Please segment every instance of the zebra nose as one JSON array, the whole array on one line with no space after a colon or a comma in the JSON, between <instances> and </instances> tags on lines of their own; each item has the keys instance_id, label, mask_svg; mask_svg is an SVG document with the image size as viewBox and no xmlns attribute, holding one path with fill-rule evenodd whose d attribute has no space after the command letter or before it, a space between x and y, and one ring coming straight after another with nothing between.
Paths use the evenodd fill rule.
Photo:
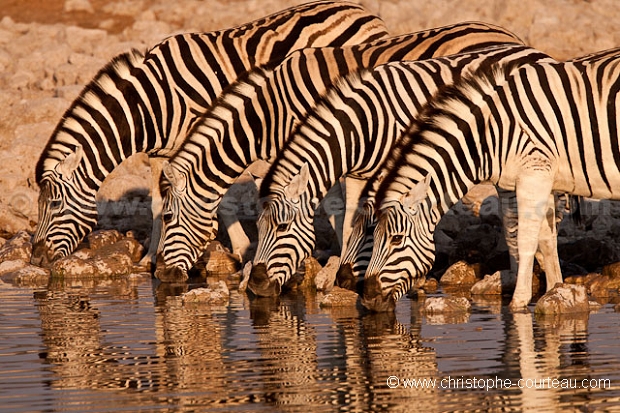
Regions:
<instances>
[{"instance_id":1,"label":"zebra nose","mask_svg":"<svg viewBox=\"0 0 620 413\"><path fill-rule=\"evenodd\" d=\"M279 283L276 281L271 281L267 274L267 266L263 263L259 263L253 266L250 275L248 284L248 288L252 293L258 297L270 297L279 296L281 289Z\"/></svg>"},{"instance_id":2,"label":"zebra nose","mask_svg":"<svg viewBox=\"0 0 620 413\"><path fill-rule=\"evenodd\" d=\"M336 283L339 287L355 291L356 289L357 280L353 273L353 267L351 263L345 263L340 266L337 272L336 277Z\"/></svg>"},{"instance_id":3,"label":"zebra nose","mask_svg":"<svg viewBox=\"0 0 620 413\"><path fill-rule=\"evenodd\" d=\"M162 282L168 282L166 283L177 282L185 282L188 278L187 271L179 267L175 266L166 266L165 262L161 253L157 253L156 268L154 276Z\"/></svg>"},{"instance_id":4,"label":"zebra nose","mask_svg":"<svg viewBox=\"0 0 620 413\"><path fill-rule=\"evenodd\" d=\"M51 262L48 255L48 249L43 240L41 240L33 245L30 263L37 266L46 267L50 266Z\"/></svg>"},{"instance_id":5,"label":"zebra nose","mask_svg":"<svg viewBox=\"0 0 620 413\"><path fill-rule=\"evenodd\" d=\"M395 302L391 294L383 295L382 290L381 283L378 275L373 275L365 278L363 292L362 305L366 308L372 311L377 312L393 311L395 307Z\"/></svg>"}]
</instances>

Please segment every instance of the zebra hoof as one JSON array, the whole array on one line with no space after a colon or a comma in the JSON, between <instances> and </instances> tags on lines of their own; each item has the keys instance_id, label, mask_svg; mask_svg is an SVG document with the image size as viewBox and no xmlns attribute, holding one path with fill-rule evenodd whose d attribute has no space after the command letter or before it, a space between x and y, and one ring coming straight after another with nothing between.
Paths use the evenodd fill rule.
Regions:
<instances>
[{"instance_id":1,"label":"zebra hoof","mask_svg":"<svg viewBox=\"0 0 620 413\"><path fill-rule=\"evenodd\" d=\"M382 293L381 283L378 276L376 274L375 276L367 277L364 281L363 297L361 301L363 306L369 310L375 312L383 312L394 311L396 303L391 294L385 295L385 297Z\"/></svg>"},{"instance_id":2,"label":"zebra hoof","mask_svg":"<svg viewBox=\"0 0 620 413\"><path fill-rule=\"evenodd\" d=\"M260 263L253 266L251 271L247 288L257 297L271 297L280 296L281 288L277 281L272 282L267 275L266 265L264 263Z\"/></svg>"},{"instance_id":3,"label":"zebra hoof","mask_svg":"<svg viewBox=\"0 0 620 413\"><path fill-rule=\"evenodd\" d=\"M342 288L354 291L356 291L357 279L353 273L353 267L349 262L340 266L336 275L336 285Z\"/></svg>"}]
</instances>

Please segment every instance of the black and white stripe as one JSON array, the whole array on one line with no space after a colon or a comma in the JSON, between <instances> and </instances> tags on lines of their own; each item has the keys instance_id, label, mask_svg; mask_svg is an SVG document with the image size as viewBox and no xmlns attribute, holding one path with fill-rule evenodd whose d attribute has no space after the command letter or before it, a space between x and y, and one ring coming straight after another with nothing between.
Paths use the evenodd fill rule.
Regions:
<instances>
[{"instance_id":1,"label":"black and white stripe","mask_svg":"<svg viewBox=\"0 0 620 413\"><path fill-rule=\"evenodd\" d=\"M497 26L475 22L467 22L350 47L334 48L310 48L294 52L274 70L257 69L228 89L196 126L183 146L164 170L162 187L166 187L164 199L164 235L162 239L162 258L156 276L161 279L173 279L184 278L216 231L216 212L223 195L245 169L257 159L273 160L286 141L295 123L302 119L336 79L361 67L372 67L388 61L432 57L439 53L455 53L488 45L523 44L515 35Z\"/></svg>"},{"instance_id":2,"label":"black and white stripe","mask_svg":"<svg viewBox=\"0 0 620 413\"><path fill-rule=\"evenodd\" d=\"M315 208L332 186L344 175L363 182L371 177L381 166L404 131L417 113L439 88L458 79L463 73L500 62L512 62L516 67L542 60L554 61L545 54L529 47L512 45L496 47L474 52L432 59L409 62L393 62L351 75L339 82L315 108L294 133L278 156L262 185L260 197L266 200L265 209L259 219L259 243L254 262L256 270L251 273L249 286L255 293L268 295L278 292L310 254L314 245L315 235L311 227ZM359 191L351 204L357 206Z\"/></svg>"},{"instance_id":3,"label":"black and white stripe","mask_svg":"<svg viewBox=\"0 0 620 413\"><path fill-rule=\"evenodd\" d=\"M232 29L206 33L183 34L168 38L144 55L135 51L118 56L99 72L76 99L60 121L43 151L36 167L36 179L41 191L39 203L39 222L34 239L33 263L42 264L70 254L81 240L96 224L97 214L95 195L107 175L125 159L138 152L146 152L152 157L169 157L180 147L187 133L198 117L207 110L225 86L236 80L239 75L258 65L279 63L292 50L313 46L336 46L362 43L386 37L387 33L384 23L359 5L338 1L318 1L294 7Z\"/></svg>"},{"instance_id":4,"label":"black and white stripe","mask_svg":"<svg viewBox=\"0 0 620 413\"><path fill-rule=\"evenodd\" d=\"M511 304L511 308L524 308L531 299L531 273L534 254L539 246L544 255L555 259L546 262L547 284L549 289L562 280L557 255L554 213L548 202L549 193L557 192L602 199L620 199L620 143L618 135L618 104L620 85L620 50L616 49L595 58L562 63L537 63L522 67L506 80L506 73L514 67L498 66L482 71L437 95L401 141L401 155L377 192L378 219L372 256L366 276L364 299L367 306L379 310L392 307L417 279L424 276L434 261L433 231L441 216L477 182L490 181L503 189L516 192L518 211L518 246L519 264L516 287ZM542 228L550 228L545 237L538 236Z\"/></svg>"}]
</instances>

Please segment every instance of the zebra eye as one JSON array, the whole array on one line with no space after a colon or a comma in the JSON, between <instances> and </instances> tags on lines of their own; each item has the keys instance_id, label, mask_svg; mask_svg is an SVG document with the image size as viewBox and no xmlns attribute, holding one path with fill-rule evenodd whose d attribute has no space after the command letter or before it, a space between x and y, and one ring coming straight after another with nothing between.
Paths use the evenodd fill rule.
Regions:
<instances>
[{"instance_id":1,"label":"zebra eye","mask_svg":"<svg viewBox=\"0 0 620 413\"><path fill-rule=\"evenodd\" d=\"M289 226L289 224L287 223L282 223L277 226L277 231L280 232L284 232L288 230Z\"/></svg>"},{"instance_id":2,"label":"zebra eye","mask_svg":"<svg viewBox=\"0 0 620 413\"><path fill-rule=\"evenodd\" d=\"M162 215L162 221L167 224L171 222L173 218L174 215L172 211L164 211Z\"/></svg>"},{"instance_id":3,"label":"zebra eye","mask_svg":"<svg viewBox=\"0 0 620 413\"><path fill-rule=\"evenodd\" d=\"M62 200L60 199L51 199L49 203L49 208L52 210L59 210L62 206Z\"/></svg>"},{"instance_id":4,"label":"zebra eye","mask_svg":"<svg viewBox=\"0 0 620 413\"><path fill-rule=\"evenodd\" d=\"M391 236L391 242L390 240L391 245L399 245L402 243L403 239L403 235L399 234Z\"/></svg>"}]
</instances>

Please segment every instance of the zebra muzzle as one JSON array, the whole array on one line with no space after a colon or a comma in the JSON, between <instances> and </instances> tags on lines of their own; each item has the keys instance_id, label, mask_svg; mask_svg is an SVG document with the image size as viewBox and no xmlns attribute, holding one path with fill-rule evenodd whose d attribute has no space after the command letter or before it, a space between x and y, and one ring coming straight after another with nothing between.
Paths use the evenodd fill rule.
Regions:
<instances>
[{"instance_id":1,"label":"zebra muzzle","mask_svg":"<svg viewBox=\"0 0 620 413\"><path fill-rule=\"evenodd\" d=\"M252 293L258 297L274 297L279 295L281 291L281 287L277 281L271 281L268 276L267 272L267 268L264 263L253 265L250 275L248 284L248 288Z\"/></svg>"},{"instance_id":2,"label":"zebra muzzle","mask_svg":"<svg viewBox=\"0 0 620 413\"><path fill-rule=\"evenodd\" d=\"M49 256L49 250L45 243L42 239L33 245L30 263L37 266L44 267L49 267L53 260Z\"/></svg>"},{"instance_id":3,"label":"zebra muzzle","mask_svg":"<svg viewBox=\"0 0 620 413\"><path fill-rule=\"evenodd\" d=\"M161 253L157 255L156 268L154 276L162 282L170 283L175 282L185 282L188 278L187 271L179 267L175 266L166 266L162 255Z\"/></svg>"},{"instance_id":4,"label":"zebra muzzle","mask_svg":"<svg viewBox=\"0 0 620 413\"><path fill-rule=\"evenodd\" d=\"M362 305L369 310L375 312L393 311L395 308L395 302L392 294L382 295L383 290L382 289L381 282L378 275L373 275L364 279L364 284L362 301Z\"/></svg>"},{"instance_id":5,"label":"zebra muzzle","mask_svg":"<svg viewBox=\"0 0 620 413\"><path fill-rule=\"evenodd\" d=\"M351 263L345 263L340 266L337 272L336 277L336 285L342 288L350 290L355 291L357 286L357 277L354 276L353 271L353 267Z\"/></svg>"}]
</instances>

